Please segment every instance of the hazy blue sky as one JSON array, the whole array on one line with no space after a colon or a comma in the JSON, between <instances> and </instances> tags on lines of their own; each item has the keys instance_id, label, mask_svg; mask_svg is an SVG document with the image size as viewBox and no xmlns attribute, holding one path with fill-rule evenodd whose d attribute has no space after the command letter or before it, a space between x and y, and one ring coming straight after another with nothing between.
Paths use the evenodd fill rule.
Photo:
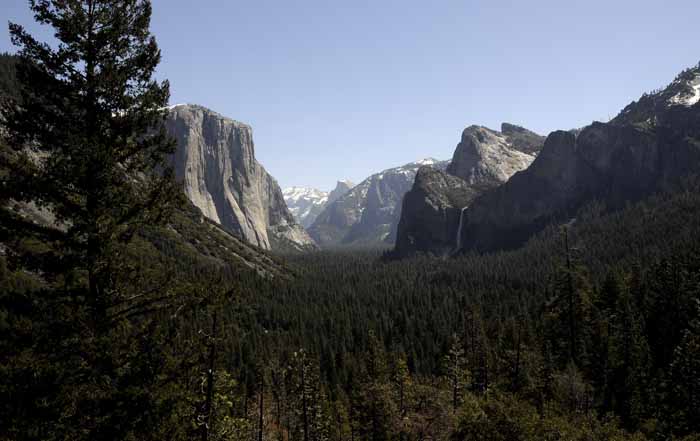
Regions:
<instances>
[{"instance_id":1,"label":"hazy blue sky","mask_svg":"<svg viewBox=\"0 0 700 441\"><path fill-rule=\"evenodd\" d=\"M164 53L159 75L172 81L172 103L198 103L253 126L257 158L284 186L299 185L330 189L337 179L349 178L357 182L374 172L425 157L450 158L465 126L479 124L498 129L502 120L520 124L546 135L551 130L577 127L612 116L643 92L667 85L679 71L700 61L700 0L638 0L452 1L316 0L312 1L154 0L153 30ZM0 16L35 29L25 0L0 0ZM12 50L6 33L0 40L0 50Z\"/></svg>"}]
</instances>

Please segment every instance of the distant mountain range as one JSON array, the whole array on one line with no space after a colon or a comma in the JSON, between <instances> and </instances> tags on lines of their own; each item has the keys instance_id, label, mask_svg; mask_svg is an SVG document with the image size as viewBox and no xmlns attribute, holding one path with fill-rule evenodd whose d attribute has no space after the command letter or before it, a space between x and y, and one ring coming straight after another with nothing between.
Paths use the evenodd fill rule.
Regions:
<instances>
[{"instance_id":1,"label":"distant mountain range","mask_svg":"<svg viewBox=\"0 0 700 441\"><path fill-rule=\"evenodd\" d=\"M450 161L423 160L375 173L357 185L341 180L332 192L293 186L283 192L273 177L256 161L251 127L198 105L177 105L169 108L165 127L177 141L177 150L169 159L188 199L205 217L236 237L266 251L310 251L320 247L394 245L397 256L420 252L447 255L466 250L489 251L517 247L548 225L572 222L581 208L595 201L611 211L671 186L683 177L700 172L700 65L683 71L665 88L642 96L607 123L595 122L579 130L555 131L546 138L517 125L504 123L498 131L480 126L466 127ZM4 80L0 94L16 93L15 84ZM12 72L14 57L7 56L2 65Z\"/></svg>"},{"instance_id":2,"label":"distant mountain range","mask_svg":"<svg viewBox=\"0 0 700 441\"><path fill-rule=\"evenodd\" d=\"M403 197L413 184L418 169L422 166L429 166L443 170L448 166L447 162L429 158L423 160L388 169L370 176L335 201L328 203L308 229L309 233L320 247L351 246L362 247L394 244Z\"/></svg>"},{"instance_id":3,"label":"distant mountain range","mask_svg":"<svg viewBox=\"0 0 700 441\"><path fill-rule=\"evenodd\" d=\"M336 186L331 192L325 192L317 189L305 187L291 187L283 190L284 199L290 211L299 223L306 228L310 227L318 216L328 204L333 202L342 196L353 188L354 184L347 180L337 182Z\"/></svg>"},{"instance_id":4,"label":"distant mountain range","mask_svg":"<svg viewBox=\"0 0 700 441\"><path fill-rule=\"evenodd\" d=\"M373 174L357 185L341 180L331 193L299 186L281 190L276 180L256 161L251 127L198 105L177 105L169 108L166 129L177 141L177 150L169 159L188 199L208 218L239 238L266 251L310 251L318 248L395 246L396 255L403 256L422 251L445 256L468 248L483 251L516 247L548 224L568 221L586 204L596 199L612 209L643 197L700 168L700 115L700 65L682 72L671 84L630 104L608 123L596 122L580 130L554 132L546 138L517 125L504 123L498 131L479 126L466 127L450 161L425 159Z\"/></svg>"},{"instance_id":5,"label":"distant mountain range","mask_svg":"<svg viewBox=\"0 0 700 441\"><path fill-rule=\"evenodd\" d=\"M172 106L166 125L179 144L172 163L189 199L203 214L232 233L261 248L278 251L302 251L334 247L370 247L395 245L395 254L403 256L419 252L447 255L467 249L486 251L517 246L548 224L569 221L581 207L596 199L612 209L648 195L688 173L700 171L700 115L700 66L682 72L669 86L657 92L644 95L608 123L594 123L580 130L554 132L546 138L517 125L504 123L498 131L480 126L467 126L450 162L426 159L373 174L357 185L341 180L331 193L298 186L281 191L277 183L255 159L251 128L197 105Z\"/></svg>"}]
</instances>

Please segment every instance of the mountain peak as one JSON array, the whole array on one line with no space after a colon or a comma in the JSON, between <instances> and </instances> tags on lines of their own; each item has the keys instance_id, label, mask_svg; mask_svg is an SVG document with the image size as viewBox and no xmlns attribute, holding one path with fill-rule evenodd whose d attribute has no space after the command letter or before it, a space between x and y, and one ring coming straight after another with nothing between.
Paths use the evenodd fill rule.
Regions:
<instances>
[{"instance_id":1,"label":"mountain peak","mask_svg":"<svg viewBox=\"0 0 700 441\"><path fill-rule=\"evenodd\" d=\"M544 144L544 138L531 132L506 123L505 127L508 133L503 133L481 126L469 126L463 131L461 141L457 147L447 172L462 179L471 184L481 184L488 183L495 185L505 182L516 172L528 167Z\"/></svg>"},{"instance_id":2,"label":"mountain peak","mask_svg":"<svg viewBox=\"0 0 700 441\"><path fill-rule=\"evenodd\" d=\"M522 126L506 122L501 123L501 132L506 135L525 134L531 134L539 136L534 132Z\"/></svg>"},{"instance_id":3,"label":"mountain peak","mask_svg":"<svg viewBox=\"0 0 700 441\"><path fill-rule=\"evenodd\" d=\"M434 158L430 157L422 159L415 161L414 165L415 164L417 164L421 166L426 165L433 165L439 162L441 162Z\"/></svg>"},{"instance_id":4,"label":"mountain peak","mask_svg":"<svg viewBox=\"0 0 700 441\"><path fill-rule=\"evenodd\" d=\"M283 193L284 197L287 202L292 201L297 201L301 199L322 200L327 197L327 193L317 189L298 186L292 186L294 187L284 188Z\"/></svg>"},{"instance_id":5,"label":"mountain peak","mask_svg":"<svg viewBox=\"0 0 700 441\"><path fill-rule=\"evenodd\" d=\"M346 194L354 188L355 184L348 180L338 180L335 188L329 193L328 200L328 205L334 202Z\"/></svg>"},{"instance_id":6,"label":"mountain peak","mask_svg":"<svg viewBox=\"0 0 700 441\"><path fill-rule=\"evenodd\" d=\"M185 113L194 114L200 113L201 114L218 119L227 124L246 129L252 132L252 128L249 124L230 118L202 105L189 103L180 103L169 106L166 108L170 113L172 115L176 115Z\"/></svg>"},{"instance_id":7,"label":"mountain peak","mask_svg":"<svg viewBox=\"0 0 700 441\"><path fill-rule=\"evenodd\" d=\"M329 193L313 188L295 186L283 189L283 194L286 205L294 217L300 224L306 228L311 225L318 215L329 201Z\"/></svg>"},{"instance_id":8,"label":"mountain peak","mask_svg":"<svg viewBox=\"0 0 700 441\"><path fill-rule=\"evenodd\" d=\"M700 64L682 71L667 87L652 92L643 94L638 100L631 103L624 108L611 122L618 125L631 124L639 124L650 127L655 126L659 121L664 119L668 111L680 107L691 107L700 103Z\"/></svg>"},{"instance_id":9,"label":"mountain peak","mask_svg":"<svg viewBox=\"0 0 700 441\"><path fill-rule=\"evenodd\" d=\"M336 184L335 190L345 188L349 190L350 189L354 187L355 185L352 181L345 179L343 180L338 180Z\"/></svg>"},{"instance_id":10,"label":"mountain peak","mask_svg":"<svg viewBox=\"0 0 700 441\"><path fill-rule=\"evenodd\" d=\"M675 105L691 106L700 102L700 65L696 67L688 70L679 75L669 88L677 89L677 92L668 101L670 104Z\"/></svg>"}]
</instances>

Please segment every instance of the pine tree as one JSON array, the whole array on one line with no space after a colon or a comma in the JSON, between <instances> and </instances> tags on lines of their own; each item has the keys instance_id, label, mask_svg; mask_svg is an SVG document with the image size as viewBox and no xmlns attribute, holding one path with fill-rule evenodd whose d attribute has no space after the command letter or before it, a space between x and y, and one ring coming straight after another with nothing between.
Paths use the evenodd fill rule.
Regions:
<instances>
[{"instance_id":1,"label":"pine tree","mask_svg":"<svg viewBox=\"0 0 700 441\"><path fill-rule=\"evenodd\" d=\"M29 5L38 23L52 27L59 44L54 47L36 40L20 25L10 24L11 41L19 47L18 76L22 96L3 107L2 113L12 154L2 156L0 166L13 171L0 182L0 200L12 200L13 204L2 204L0 215L4 235L9 238L9 257L27 271L41 276L43 287L30 302L45 334L28 344L27 352L48 364L26 366L28 373L54 387L42 396L49 404L40 424L18 430L14 437L35 436L45 439L148 439L166 436L157 429L169 412L155 403L172 404L157 398L157 375L163 364L161 342L156 342L157 324L147 314L166 306L169 296L158 281L148 280L129 256L129 243L143 226L160 224L175 193L170 173L162 166L166 154L174 147L162 125L169 93L168 82L159 83L152 79L161 55L149 28L152 6L146 0L32 0ZM21 208L32 203L54 222L44 226L22 215Z\"/></svg>"},{"instance_id":2,"label":"pine tree","mask_svg":"<svg viewBox=\"0 0 700 441\"><path fill-rule=\"evenodd\" d=\"M592 307L592 289L586 268L577 262L573 255L575 250L570 246L567 226L563 230L564 250L564 265L555 276L553 297L548 303L546 307L548 334L552 344L553 353L558 359L560 367L565 368L571 361L578 367L586 366L589 362L588 352L591 346L590 340Z\"/></svg>"},{"instance_id":3,"label":"pine tree","mask_svg":"<svg viewBox=\"0 0 700 441\"><path fill-rule=\"evenodd\" d=\"M388 439L394 416L397 412L392 399L387 356L383 343L374 333L370 331L367 352L363 355L364 367L362 371L360 380L353 397L353 408L355 420L357 425L359 438L365 440L379 441Z\"/></svg>"},{"instance_id":4,"label":"pine tree","mask_svg":"<svg viewBox=\"0 0 700 441\"><path fill-rule=\"evenodd\" d=\"M447 377L450 385L452 400L452 411L456 412L461 400L461 396L465 386L469 380L469 376L466 367L466 359L464 355L463 343L456 334L453 334L448 352L444 359L444 364Z\"/></svg>"},{"instance_id":5,"label":"pine tree","mask_svg":"<svg viewBox=\"0 0 700 441\"><path fill-rule=\"evenodd\" d=\"M395 402L397 403L399 415L402 417L405 415L406 411L409 392L408 390L411 384L411 378L405 354L399 352L393 360L391 372L391 379L394 389Z\"/></svg>"},{"instance_id":6,"label":"pine tree","mask_svg":"<svg viewBox=\"0 0 700 441\"><path fill-rule=\"evenodd\" d=\"M472 341L470 344L471 360L469 362L469 371L471 374L471 387L472 391L482 394L487 394L491 383L491 350L489 338L486 331L484 322L479 312L474 310L472 320L472 330L471 335Z\"/></svg>"},{"instance_id":7,"label":"pine tree","mask_svg":"<svg viewBox=\"0 0 700 441\"><path fill-rule=\"evenodd\" d=\"M540 415L544 415L547 407L547 403L553 398L554 390L554 376L555 370L550 347L549 341L545 340L543 343L542 352L542 357L537 367L536 389L535 393L536 399L535 399Z\"/></svg>"},{"instance_id":8,"label":"pine tree","mask_svg":"<svg viewBox=\"0 0 700 441\"><path fill-rule=\"evenodd\" d=\"M637 427L645 413L647 404L647 400L643 391L646 389L651 368L651 363L648 344L643 331L644 325L640 314L629 289L624 286L619 290L614 314L611 318L612 366L614 373L612 386L614 391L616 413L620 415L625 423L632 428Z\"/></svg>"},{"instance_id":9,"label":"pine tree","mask_svg":"<svg viewBox=\"0 0 700 441\"><path fill-rule=\"evenodd\" d=\"M288 402L287 389L285 386L285 380L289 371L280 361L278 356L273 356L268 366L270 373L270 386L273 402L274 425L278 430L277 436L280 440L284 438L283 426L285 423L285 416L287 412Z\"/></svg>"},{"instance_id":10,"label":"pine tree","mask_svg":"<svg viewBox=\"0 0 700 441\"><path fill-rule=\"evenodd\" d=\"M674 434L681 436L700 432L700 300L696 300L697 304L697 315L690 323L683 335L681 342L675 350L670 372L670 390L667 399L666 423Z\"/></svg>"},{"instance_id":11,"label":"pine tree","mask_svg":"<svg viewBox=\"0 0 700 441\"><path fill-rule=\"evenodd\" d=\"M53 230L49 237L61 251L61 262L55 266L42 265L42 271L78 271L85 274L87 281L86 299L97 323L109 324L109 309L125 299L120 296L118 274L129 269L125 264L123 247L142 225L161 222L166 204L170 202L173 194L168 172L157 178L153 172L162 167L166 154L172 151L174 144L166 135L163 123L169 92L168 82L158 83L151 78L160 59L160 52L148 29L151 15L150 2L141 0L91 0L68 2L43 0L30 2L37 21L53 27L60 42L56 49L37 41L19 25L10 24L12 42L21 48L18 77L22 85L22 103L7 107L6 123L10 144L17 152L12 179L3 182L3 188L15 201L32 203L49 210L63 228L60 235ZM34 227L14 217L18 234L38 233Z\"/></svg>"}]
</instances>

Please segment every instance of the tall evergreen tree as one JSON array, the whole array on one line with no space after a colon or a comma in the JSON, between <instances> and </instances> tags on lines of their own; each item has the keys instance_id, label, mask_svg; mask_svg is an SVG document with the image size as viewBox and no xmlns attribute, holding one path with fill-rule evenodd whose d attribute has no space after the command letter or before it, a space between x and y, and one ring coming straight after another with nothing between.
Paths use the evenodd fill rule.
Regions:
<instances>
[{"instance_id":1,"label":"tall evergreen tree","mask_svg":"<svg viewBox=\"0 0 700 441\"><path fill-rule=\"evenodd\" d=\"M636 427L645 413L647 400L643 392L646 388L650 371L650 357L648 344L643 332L642 318L628 288L624 288L619 291L615 311L611 318L611 341L612 345L611 364L613 371L613 384L615 403L615 410L630 427Z\"/></svg>"},{"instance_id":2,"label":"tall evergreen tree","mask_svg":"<svg viewBox=\"0 0 700 441\"><path fill-rule=\"evenodd\" d=\"M570 247L568 227L564 227L563 231L564 249L564 264L559 270L555 277L553 289L554 296L548 303L545 309L548 330L547 334L552 344L553 353L558 359L559 364L562 368L572 362L578 367L588 365L589 360L591 316L593 307L592 302L593 289L590 282L587 269L575 260L573 254L575 250Z\"/></svg>"},{"instance_id":3,"label":"tall evergreen tree","mask_svg":"<svg viewBox=\"0 0 700 441\"><path fill-rule=\"evenodd\" d=\"M679 435L696 434L700 431L700 299L698 299L696 308L698 315L690 323L683 335L681 342L674 351L674 359L670 367L670 375L673 380L667 399L667 408L666 423L671 431Z\"/></svg>"},{"instance_id":4,"label":"tall evergreen tree","mask_svg":"<svg viewBox=\"0 0 700 441\"><path fill-rule=\"evenodd\" d=\"M353 404L358 431L359 438L364 440L381 441L389 438L389 431L393 417L397 414L394 402L391 398L390 373L385 349L383 343L374 333L370 331L367 351L363 356L364 365L361 374L360 384L356 389Z\"/></svg>"},{"instance_id":5,"label":"tall evergreen tree","mask_svg":"<svg viewBox=\"0 0 700 441\"><path fill-rule=\"evenodd\" d=\"M32 1L30 5L38 22L53 27L59 43L56 48L36 40L20 25L10 24L12 42L20 47L18 77L22 87L22 102L6 107L6 121L10 144L17 152L11 178L3 182L3 190L16 201L32 203L49 211L63 227L60 235L53 231L50 237L60 251L60 264L51 267L41 266L42 271L66 273L69 269L79 271L87 277L87 297L96 323L106 324L110 308L121 301L117 276L125 267L123 247L141 225L162 221L163 209L172 196L170 173L155 178L153 171L163 166L164 156L173 150L174 142L166 136L163 124L169 93L168 82L158 83L152 77L160 59L160 52L149 30L151 2L140 0ZM14 217L20 238L34 227Z\"/></svg>"},{"instance_id":6,"label":"tall evergreen tree","mask_svg":"<svg viewBox=\"0 0 700 441\"><path fill-rule=\"evenodd\" d=\"M149 30L151 3L145 0L32 0L28 3L38 23L52 27L58 44L39 42L19 24L10 24L11 41L19 47L18 78L22 98L12 100L1 110L12 154L2 155L2 167L13 171L0 181L0 199L5 201L0 212L3 234L10 244L8 255L13 264L40 276L44 286L26 303L43 324L33 332L45 332L17 346L17 360L36 360L24 364L26 378L43 379L27 400L43 399L48 412L38 425L16 428L13 438L70 439L144 439L174 436L159 433L158 423L168 416L155 392L159 370L163 368L162 345L153 339L158 334L155 322L143 319L147 313L163 307L169 297L160 284L148 280L128 257L128 244L143 225L161 223L175 194L171 177L162 163L175 144L166 136L162 123L169 94L169 84L152 79L161 54ZM41 224L22 214L22 207L35 206L52 222ZM18 424L33 424L23 420L20 404Z\"/></svg>"},{"instance_id":7,"label":"tall evergreen tree","mask_svg":"<svg viewBox=\"0 0 700 441\"><path fill-rule=\"evenodd\" d=\"M464 353L463 344L457 335L453 334L450 341L450 345L448 352L443 361L445 373L451 388L452 404L452 411L456 413L461 400L462 393L469 380L469 375L466 369L466 359Z\"/></svg>"}]
</instances>

